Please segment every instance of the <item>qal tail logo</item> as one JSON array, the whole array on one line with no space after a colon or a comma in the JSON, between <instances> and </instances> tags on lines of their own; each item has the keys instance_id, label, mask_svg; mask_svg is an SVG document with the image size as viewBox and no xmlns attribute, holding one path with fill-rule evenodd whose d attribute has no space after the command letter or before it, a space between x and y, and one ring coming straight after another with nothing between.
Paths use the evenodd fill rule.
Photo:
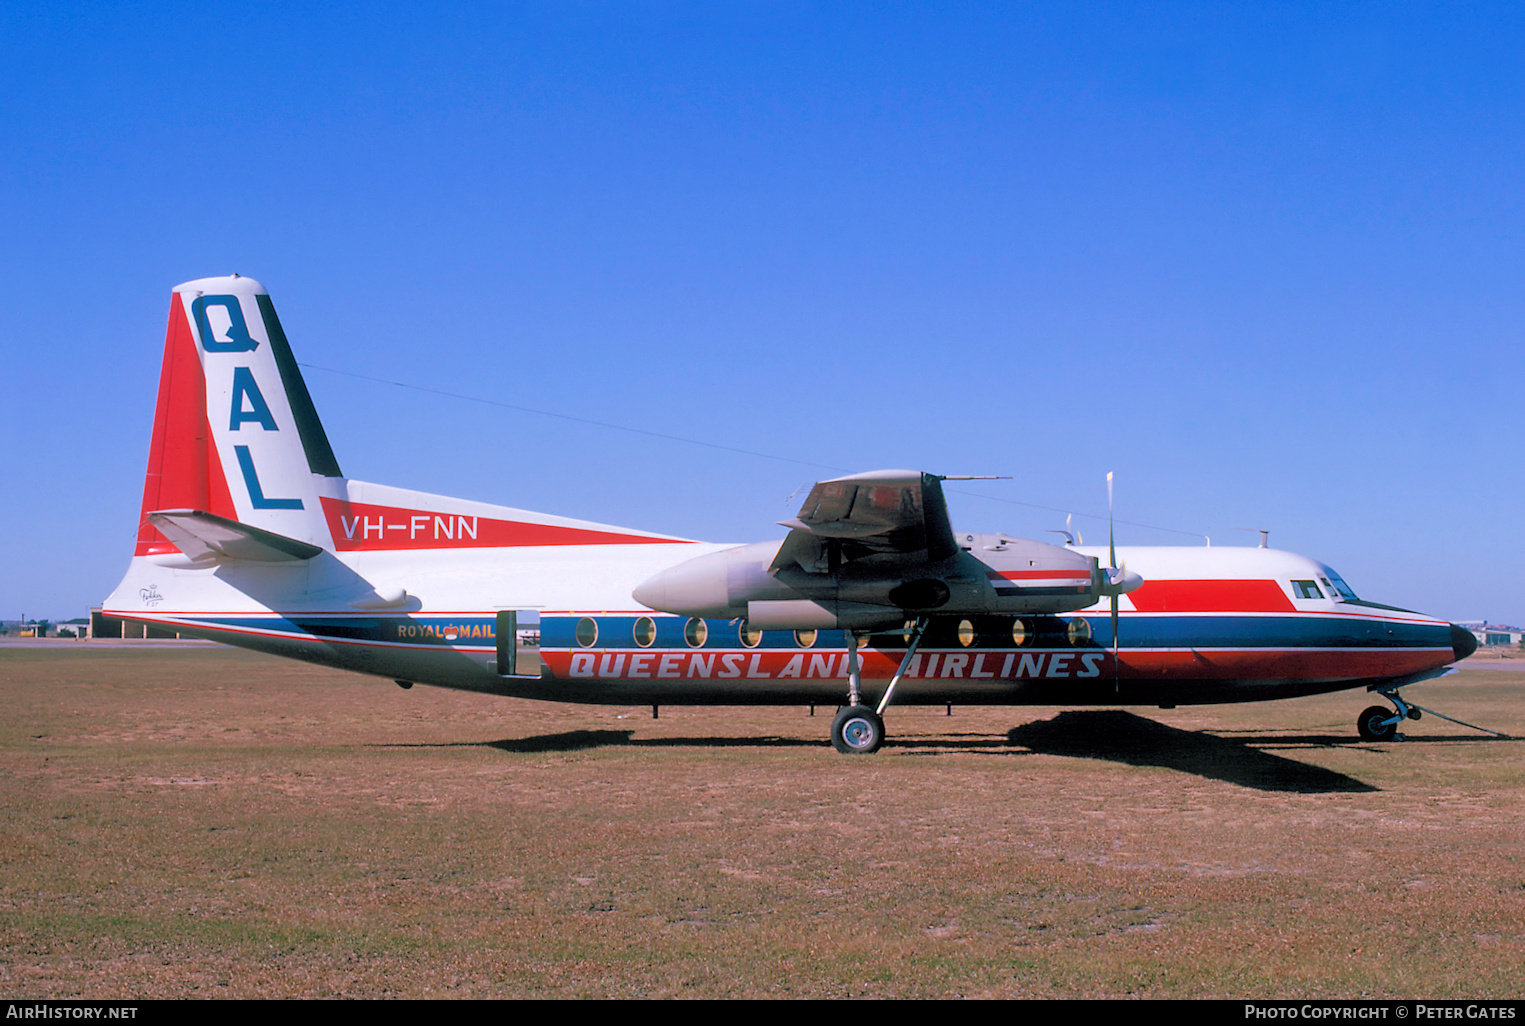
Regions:
<instances>
[{"instance_id":1,"label":"qal tail logo","mask_svg":"<svg viewBox=\"0 0 1525 1026\"><path fill-rule=\"evenodd\" d=\"M206 352L248 352L257 349L259 343L251 336L237 296L200 296L191 303L192 315L199 331L203 348Z\"/></svg>"}]
</instances>

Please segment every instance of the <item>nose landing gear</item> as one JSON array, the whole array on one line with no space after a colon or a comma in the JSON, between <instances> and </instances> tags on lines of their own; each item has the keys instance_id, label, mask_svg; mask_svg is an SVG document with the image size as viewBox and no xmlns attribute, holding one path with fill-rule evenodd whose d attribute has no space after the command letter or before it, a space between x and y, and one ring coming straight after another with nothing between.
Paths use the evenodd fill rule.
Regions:
<instances>
[{"instance_id":1,"label":"nose landing gear","mask_svg":"<svg viewBox=\"0 0 1525 1026\"><path fill-rule=\"evenodd\" d=\"M1364 710L1357 719L1357 728L1361 739L1369 741L1384 741L1403 740L1403 735L1397 732L1397 726L1405 716L1396 714L1381 706L1371 706Z\"/></svg>"},{"instance_id":2,"label":"nose landing gear","mask_svg":"<svg viewBox=\"0 0 1525 1026\"><path fill-rule=\"evenodd\" d=\"M1398 732L1398 727L1405 718L1417 721L1422 717L1421 709L1404 701L1397 687L1376 689L1394 705L1396 712L1390 712L1380 706L1369 707L1360 714L1357 721L1358 732L1365 741L1401 741L1405 739L1404 735Z\"/></svg>"},{"instance_id":3,"label":"nose landing gear","mask_svg":"<svg viewBox=\"0 0 1525 1026\"><path fill-rule=\"evenodd\" d=\"M1419 721L1425 711L1442 719L1505 739L1505 734L1462 721L1438 712L1409 703L1402 698L1397 687L1373 688L1378 691L1394 705L1396 712L1391 712L1380 706L1367 707L1357 719L1357 731L1364 741L1405 741L1405 736L1397 729L1404 719Z\"/></svg>"}]
</instances>

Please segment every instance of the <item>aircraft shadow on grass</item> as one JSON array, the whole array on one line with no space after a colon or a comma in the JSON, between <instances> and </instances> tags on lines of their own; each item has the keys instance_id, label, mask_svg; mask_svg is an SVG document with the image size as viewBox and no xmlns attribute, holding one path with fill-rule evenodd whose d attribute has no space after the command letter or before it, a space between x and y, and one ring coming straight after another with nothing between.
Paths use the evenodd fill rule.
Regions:
<instances>
[{"instance_id":1,"label":"aircraft shadow on grass","mask_svg":"<svg viewBox=\"0 0 1525 1026\"><path fill-rule=\"evenodd\" d=\"M996 749L1011 755L1013 745L1034 753L1109 760L1130 765L1166 768L1266 791L1305 793L1359 793L1379 790L1350 776L1261 750L1249 741L1178 729L1121 710L1067 711L1053 718L1016 727L1005 737L960 737L954 741L908 738L899 744L892 738L886 747L942 748L947 750ZM773 747L820 748L820 742L808 739L773 737L636 738L633 730L578 730L484 743L487 747L514 753L563 752L608 747L672 748ZM1299 746L1345 739L1280 738L1273 738L1278 744Z\"/></svg>"},{"instance_id":2,"label":"aircraft shadow on grass","mask_svg":"<svg viewBox=\"0 0 1525 1026\"><path fill-rule=\"evenodd\" d=\"M954 738L891 738L885 747L1016 755L1033 753L1108 760L1130 765L1165 768L1264 791L1302 793L1361 793L1381 790L1351 776L1274 754L1269 748L1296 750L1317 747L1348 747L1366 743L1344 735L1285 735L1256 730L1236 731L1241 737L1178 729L1122 710L1065 711L1054 718L1021 725L1004 735L959 735ZM635 729L580 730L487 742L467 742L511 753L566 752L611 747L663 749L748 747L821 748L821 741L775 736L637 738ZM1414 738L1410 743L1470 743L1497 738Z\"/></svg>"},{"instance_id":3,"label":"aircraft shadow on grass","mask_svg":"<svg viewBox=\"0 0 1525 1026\"><path fill-rule=\"evenodd\" d=\"M1009 741L1037 753L1114 761L1130 765L1166 768L1264 791L1307 793L1360 793L1380 790L1355 778L1264 751L1246 741L1179 729L1120 710L1067 711L1051 719L1026 724L1009 731ZM1275 741L1284 743L1308 740L1277 737Z\"/></svg>"},{"instance_id":4,"label":"aircraft shadow on grass","mask_svg":"<svg viewBox=\"0 0 1525 1026\"><path fill-rule=\"evenodd\" d=\"M696 737L634 738L634 730L577 730L563 733L485 742L485 746L507 752L522 753L573 751L604 747L666 748L787 747L820 748L824 745L819 740L776 737Z\"/></svg>"},{"instance_id":5,"label":"aircraft shadow on grass","mask_svg":"<svg viewBox=\"0 0 1525 1026\"><path fill-rule=\"evenodd\" d=\"M634 729L614 730L580 730L518 738L510 738L487 742L471 741L436 743L390 743L374 747L401 748L485 747L511 753L567 752L609 747L622 747L660 749L689 747L698 748L754 747L793 748L823 748L827 743L818 740L772 736L726 737L682 737L636 738Z\"/></svg>"}]
</instances>

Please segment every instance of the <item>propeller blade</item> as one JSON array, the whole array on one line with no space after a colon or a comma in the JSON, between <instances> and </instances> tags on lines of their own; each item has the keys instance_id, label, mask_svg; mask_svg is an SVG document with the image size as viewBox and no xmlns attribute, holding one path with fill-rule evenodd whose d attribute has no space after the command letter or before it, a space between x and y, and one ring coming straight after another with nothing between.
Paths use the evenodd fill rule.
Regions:
<instances>
[{"instance_id":1,"label":"propeller blade","mask_svg":"<svg viewBox=\"0 0 1525 1026\"><path fill-rule=\"evenodd\" d=\"M1107 477L1109 520L1109 567L1116 569L1117 564L1113 523L1113 496L1114 476L1113 472L1108 472Z\"/></svg>"},{"instance_id":2,"label":"propeller blade","mask_svg":"<svg viewBox=\"0 0 1525 1026\"><path fill-rule=\"evenodd\" d=\"M1114 693L1120 693L1119 644L1119 592L1114 588L1110 596L1110 622L1112 641L1112 660L1114 672ZM1114 514L1114 472L1108 472L1107 477L1109 521L1109 571L1109 581L1116 583L1118 565L1115 547Z\"/></svg>"},{"instance_id":3,"label":"propeller blade","mask_svg":"<svg viewBox=\"0 0 1525 1026\"><path fill-rule=\"evenodd\" d=\"M1112 660L1114 672L1114 692L1120 692L1119 669L1118 659L1119 655L1119 637L1118 633L1119 619L1119 597L1115 592L1110 598L1110 620L1112 636Z\"/></svg>"}]
</instances>

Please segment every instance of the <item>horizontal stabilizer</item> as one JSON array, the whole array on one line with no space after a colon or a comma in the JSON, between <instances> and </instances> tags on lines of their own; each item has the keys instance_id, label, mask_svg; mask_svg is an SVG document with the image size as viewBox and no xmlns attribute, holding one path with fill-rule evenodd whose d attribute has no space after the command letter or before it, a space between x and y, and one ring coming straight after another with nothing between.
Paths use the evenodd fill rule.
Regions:
<instances>
[{"instance_id":1,"label":"horizontal stabilizer","mask_svg":"<svg viewBox=\"0 0 1525 1026\"><path fill-rule=\"evenodd\" d=\"M208 563L227 559L258 562L288 562L310 559L324 550L320 547L206 512L190 509L150 511L147 518L194 563Z\"/></svg>"}]
</instances>

